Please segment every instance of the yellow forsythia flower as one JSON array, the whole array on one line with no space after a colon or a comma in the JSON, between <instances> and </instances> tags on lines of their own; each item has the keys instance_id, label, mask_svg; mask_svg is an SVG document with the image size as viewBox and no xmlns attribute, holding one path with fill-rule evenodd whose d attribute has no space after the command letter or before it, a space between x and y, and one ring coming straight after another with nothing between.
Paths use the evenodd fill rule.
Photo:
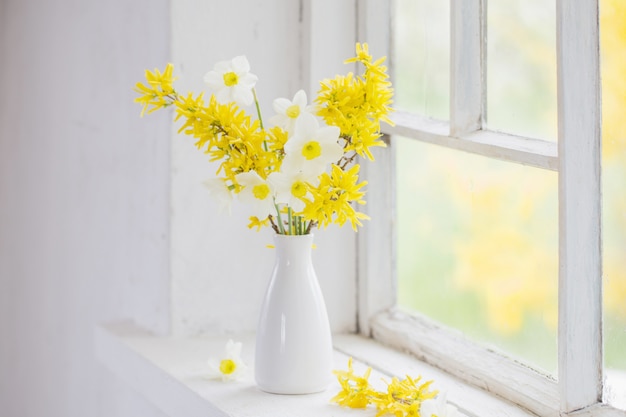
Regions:
<instances>
[{"instance_id":1,"label":"yellow forsythia flower","mask_svg":"<svg viewBox=\"0 0 626 417\"><path fill-rule=\"evenodd\" d=\"M349 358L347 371L341 371L337 370L333 371L337 378L342 388L342 390L330 400L342 406L353 408L366 408L369 403L371 397L375 392L370 385L368 379L372 368L368 368L363 376L355 375L352 364L352 358Z\"/></svg>"},{"instance_id":2,"label":"yellow forsythia flower","mask_svg":"<svg viewBox=\"0 0 626 417\"><path fill-rule=\"evenodd\" d=\"M149 113L172 104L176 99L176 94L173 85L173 65L169 62L162 74L157 68L152 72L146 69L146 78L148 86L141 83L137 83L134 90L142 96L136 98L134 101L143 105L141 116L143 116L147 109Z\"/></svg>"},{"instance_id":3,"label":"yellow forsythia flower","mask_svg":"<svg viewBox=\"0 0 626 417\"><path fill-rule=\"evenodd\" d=\"M377 416L390 415L398 417L420 417L420 408L423 402L437 397L438 391L429 388L433 381L421 382L421 376L415 379L408 376L402 380L394 377L387 387L387 392L376 391L370 384L368 380L372 368L368 368L363 376L355 375L352 363L352 357L348 361L348 369L344 371L338 370L334 371L342 390L330 400L344 407L357 408L365 408L371 404L375 405L378 411Z\"/></svg>"}]
</instances>

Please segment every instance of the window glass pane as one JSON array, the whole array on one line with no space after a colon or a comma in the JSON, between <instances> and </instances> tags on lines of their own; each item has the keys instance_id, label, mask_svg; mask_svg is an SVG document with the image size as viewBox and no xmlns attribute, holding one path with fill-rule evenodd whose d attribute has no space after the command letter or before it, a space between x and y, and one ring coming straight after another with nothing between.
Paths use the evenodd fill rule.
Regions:
<instances>
[{"instance_id":1,"label":"window glass pane","mask_svg":"<svg viewBox=\"0 0 626 417\"><path fill-rule=\"evenodd\" d=\"M397 144L397 221L398 303L400 307L420 312L446 325L459 329L477 341L484 342L548 372L556 372L558 240L557 176L554 172L493 160L403 138L393 137Z\"/></svg>"},{"instance_id":2,"label":"window glass pane","mask_svg":"<svg viewBox=\"0 0 626 417\"><path fill-rule=\"evenodd\" d=\"M603 117L603 149L602 162L604 239L603 243L604 259L604 307L605 361L607 381L607 398L616 406L626 409L626 120L624 113L626 106L626 56L623 52L626 48L626 32L624 25L626 18L626 3L622 0L601 0L600 5Z\"/></svg>"},{"instance_id":3,"label":"window glass pane","mask_svg":"<svg viewBox=\"0 0 626 417\"><path fill-rule=\"evenodd\" d=\"M521 135L550 140L557 139L556 61L556 9L554 0L499 0L489 2L487 12L487 125L489 129L509 132Z\"/></svg>"},{"instance_id":4,"label":"window glass pane","mask_svg":"<svg viewBox=\"0 0 626 417\"><path fill-rule=\"evenodd\" d=\"M394 21L393 50L394 85L395 89L394 106L398 109L415 112L438 119L449 120L449 76L450 12L449 1L433 0L396 0L393 4Z\"/></svg>"}]
</instances>

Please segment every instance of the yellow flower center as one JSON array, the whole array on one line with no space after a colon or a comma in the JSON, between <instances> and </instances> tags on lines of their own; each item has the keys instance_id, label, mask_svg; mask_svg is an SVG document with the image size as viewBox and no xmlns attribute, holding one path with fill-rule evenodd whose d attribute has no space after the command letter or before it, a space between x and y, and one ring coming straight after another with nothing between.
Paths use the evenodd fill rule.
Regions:
<instances>
[{"instance_id":1,"label":"yellow flower center","mask_svg":"<svg viewBox=\"0 0 626 417\"><path fill-rule=\"evenodd\" d=\"M225 85L229 87L230 87L237 84L238 82L238 75L234 72L226 72L228 73L224 73L223 77Z\"/></svg>"},{"instance_id":2,"label":"yellow flower center","mask_svg":"<svg viewBox=\"0 0 626 417\"><path fill-rule=\"evenodd\" d=\"M265 184L260 184L262 185L258 185L254 186L252 191L255 198L260 199L258 200L263 200L267 197L270 192L269 186Z\"/></svg>"},{"instance_id":3,"label":"yellow flower center","mask_svg":"<svg viewBox=\"0 0 626 417\"><path fill-rule=\"evenodd\" d=\"M310 141L303 146L302 150L302 154L307 160L311 160L320 156L321 154L321 147L319 143L315 141Z\"/></svg>"},{"instance_id":4,"label":"yellow flower center","mask_svg":"<svg viewBox=\"0 0 626 417\"><path fill-rule=\"evenodd\" d=\"M227 375L232 374L236 369L236 365L234 361L230 359L225 359L221 360L219 368L221 373Z\"/></svg>"},{"instance_id":5,"label":"yellow flower center","mask_svg":"<svg viewBox=\"0 0 626 417\"><path fill-rule=\"evenodd\" d=\"M300 113L300 108L298 105L294 104L287 108L286 113L286 115L290 118L294 119L298 117Z\"/></svg>"},{"instance_id":6,"label":"yellow flower center","mask_svg":"<svg viewBox=\"0 0 626 417\"><path fill-rule=\"evenodd\" d=\"M291 191L292 195L296 197L301 198L305 196L307 191L307 189L305 183L301 181L297 181L292 184Z\"/></svg>"}]
</instances>

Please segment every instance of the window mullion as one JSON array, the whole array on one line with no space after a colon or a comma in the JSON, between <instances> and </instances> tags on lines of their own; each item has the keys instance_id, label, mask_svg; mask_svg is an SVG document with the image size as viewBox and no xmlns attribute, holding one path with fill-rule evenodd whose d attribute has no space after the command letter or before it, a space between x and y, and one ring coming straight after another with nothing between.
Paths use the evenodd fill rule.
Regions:
<instances>
[{"instance_id":1,"label":"window mullion","mask_svg":"<svg viewBox=\"0 0 626 417\"><path fill-rule=\"evenodd\" d=\"M361 176L367 180L368 203L361 210L373 219L357 235L358 261L357 266L358 288L358 309L357 316L359 333L370 336L371 330L371 319L376 313L393 307L396 302L395 267L395 233L394 229L395 185L395 154L389 136L384 137L387 148L380 147L373 150L376 163L364 162L361 166ZM357 41L368 43L370 51L377 56L385 55L391 59L391 43L390 34L391 8L389 3L373 0L358 0L356 4L357 26Z\"/></svg>"},{"instance_id":2,"label":"window mullion","mask_svg":"<svg viewBox=\"0 0 626 417\"><path fill-rule=\"evenodd\" d=\"M484 0L452 0L450 6L451 40L450 51L450 136L457 137L482 129L485 105L485 89L484 64L485 25Z\"/></svg>"},{"instance_id":3,"label":"window mullion","mask_svg":"<svg viewBox=\"0 0 626 417\"><path fill-rule=\"evenodd\" d=\"M391 118L394 122L393 126L385 125L381 126L383 133L390 135L397 135L436 145L497 159L550 170L558 171L557 143L553 142L486 130L480 130L462 137L449 136L450 124L446 122L435 120L428 117L401 111L397 111L391 114Z\"/></svg>"},{"instance_id":4,"label":"window mullion","mask_svg":"<svg viewBox=\"0 0 626 417\"><path fill-rule=\"evenodd\" d=\"M559 127L559 201L560 241L559 260L559 381L562 412L569 412L589 406L601 401L602 390L601 289L601 184L600 180L601 138L598 2L594 0L575 2L568 0L557 0L557 24Z\"/></svg>"}]
</instances>

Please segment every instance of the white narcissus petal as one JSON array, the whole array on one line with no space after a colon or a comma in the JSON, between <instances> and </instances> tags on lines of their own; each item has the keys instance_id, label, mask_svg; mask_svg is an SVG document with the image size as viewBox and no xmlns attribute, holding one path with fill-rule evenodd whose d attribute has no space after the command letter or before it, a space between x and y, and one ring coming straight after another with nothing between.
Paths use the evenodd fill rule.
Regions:
<instances>
[{"instance_id":1,"label":"white narcissus petal","mask_svg":"<svg viewBox=\"0 0 626 417\"><path fill-rule=\"evenodd\" d=\"M315 118L304 117L296 127L294 135L287 141L284 147L286 155L285 160L282 162L292 168L297 168L306 173L312 175L318 175L324 172L330 164L337 162L343 156L343 148L338 143L339 136L340 132L339 128L332 126L326 126L319 129L319 124Z\"/></svg>"},{"instance_id":2,"label":"white narcissus petal","mask_svg":"<svg viewBox=\"0 0 626 417\"><path fill-rule=\"evenodd\" d=\"M232 68L236 74L246 73L250 71L250 66L248 61L246 57L244 56L238 56L232 59Z\"/></svg>"},{"instance_id":3,"label":"white narcissus petal","mask_svg":"<svg viewBox=\"0 0 626 417\"><path fill-rule=\"evenodd\" d=\"M280 113L284 115L284 114L289 107L290 107L292 103L287 99L283 98L278 98L273 101L273 108L276 113Z\"/></svg>"},{"instance_id":4,"label":"white narcissus petal","mask_svg":"<svg viewBox=\"0 0 626 417\"><path fill-rule=\"evenodd\" d=\"M295 184L299 183L303 184L310 183L311 178L302 172L296 171L286 171L282 172L274 172L268 177L268 181L273 183L276 193L275 202L281 204L286 204L296 212L300 212L304 209L305 204L299 197L306 196L307 192L306 192L301 196L297 196L292 193L292 189ZM316 181L315 177L312 181Z\"/></svg>"},{"instance_id":5,"label":"white narcissus petal","mask_svg":"<svg viewBox=\"0 0 626 417\"><path fill-rule=\"evenodd\" d=\"M207 361L208 369L207 376L211 379L215 379L220 378L222 377L219 368L219 362L220 361L215 358L211 358Z\"/></svg>"},{"instance_id":6,"label":"white narcissus petal","mask_svg":"<svg viewBox=\"0 0 626 417\"><path fill-rule=\"evenodd\" d=\"M230 338L226 345L226 350L228 357L233 358L237 358L241 356L242 347L242 343L240 342L235 342L231 339Z\"/></svg>"},{"instance_id":7,"label":"white narcissus petal","mask_svg":"<svg viewBox=\"0 0 626 417\"><path fill-rule=\"evenodd\" d=\"M222 76L221 76L215 71L211 71L204 75L204 82L209 85L209 87L216 89L223 83Z\"/></svg>"},{"instance_id":8,"label":"white narcissus petal","mask_svg":"<svg viewBox=\"0 0 626 417\"><path fill-rule=\"evenodd\" d=\"M282 98L275 99L273 103L273 107L276 114L269 119L270 123L279 127L285 130L290 134L294 133L298 124L302 123L304 119L315 119L315 116L310 112L310 108L306 106L307 97L304 90L299 90L294 96L293 100ZM289 111L295 106L299 109L295 114Z\"/></svg>"},{"instance_id":9,"label":"white narcissus petal","mask_svg":"<svg viewBox=\"0 0 626 417\"><path fill-rule=\"evenodd\" d=\"M241 86L245 86L247 88L252 88L258 80L258 77L252 74L248 73L240 77L239 82Z\"/></svg>"},{"instance_id":10,"label":"white narcissus petal","mask_svg":"<svg viewBox=\"0 0 626 417\"><path fill-rule=\"evenodd\" d=\"M294 96L293 103L301 107L301 111L304 111L304 107L305 107L307 102L307 98L306 94L304 90L299 90Z\"/></svg>"},{"instance_id":11,"label":"white narcissus petal","mask_svg":"<svg viewBox=\"0 0 626 417\"><path fill-rule=\"evenodd\" d=\"M436 417L438 411L437 404L436 400L424 400L420 406L420 416L425 417L432 417L434 414Z\"/></svg>"},{"instance_id":12,"label":"white narcissus petal","mask_svg":"<svg viewBox=\"0 0 626 417\"><path fill-rule=\"evenodd\" d=\"M264 180L254 171L251 171L243 173L237 174L235 178L238 184L244 186L238 194L239 199L243 202L250 205L255 216L260 219L264 219L275 211L273 185L270 183ZM266 191L265 195L260 195L254 191Z\"/></svg>"},{"instance_id":13,"label":"white narcissus petal","mask_svg":"<svg viewBox=\"0 0 626 417\"><path fill-rule=\"evenodd\" d=\"M287 153L282 162L281 167L281 171L288 172L301 172L303 169L301 162L301 158L293 157Z\"/></svg>"},{"instance_id":14,"label":"white narcissus petal","mask_svg":"<svg viewBox=\"0 0 626 417\"><path fill-rule=\"evenodd\" d=\"M215 94L215 96L218 102L223 103L227 103L233 101L232 93L233 92L229 89L222 88L224 89L218 90Z\"/></svg>"},{"instance_id":15,"label":"white narcissus petal","mask_svg":"<svg viewBox=\"0 0 626 417\"><path fill-rule=\"evenodd\" d=\"M437 396L437 398L435 399L424 400L420 406L420 415L423 417L459 417L460 415L457 408L452 405L447 403L446 397L446 393L442 393Z\"/></svg>"},{"instance_id":16,"label":"white narcissus petal","mask_svg":"<svg viewBox=\"0 0 626 417\"><path fill-rule=\"evenodd\" d=\"M247 370L247 366L241 357L242 345L240 342L236 343L229 339L225 347L225 354L220 357L212 357L207 361L208 369L207 376L212 379L222 379L223 381L234 380L244 376Z\"/></svg>"},{"instance_id":17,"label":"white narcissus petal","mask_svg":"<svg viewBox=\"0 0 626 417\"><path fill-rule=\"evenodd\" d=\"M337 139L340 134L340 129L335 126L325 126L318 129L316 133L316 137L325 142L330 143L336 143Z\"/></svg>"},{"instance_id":18,"label":"white narcissus petal","mask_svg":"<svg viewBox=\"0 0 626 417\"><path fill-rule=\"evenodd\" d=\"M312 136L316 132L319 127L319 122L314 118L305 118L296 128L294 134L302 136Z\"/></svg>"},{"instance_id":19,"label":"white narcissus petal","mask_svg":"<svg viewBox=\"0 0 626 417\"><path fill-rule=\"evenodd\" d=\"M306 205L306 203L300 199L292 198L289 202L288 204L292 209L295 213L301 213L304 209Z\"/></svg>"},{"instance_id":20,"label":"white narcissus petal","mask_svg":"<svg viewBox=\"0 0 626 417\"><path fill-rule=\"evenodd\" d=\"M241 87L239 88L234 88L232 91L232 101L245 104L246 105L250 105L254 101L254 97L250 89L241 88Z\"/></svg>"},{"instance_id":21,"label":"white narcissus petal","mask_svg":"<svg viewBox=\"0 0 626 417\"><path fill-rule=\"evenodd\" d=\"M208 190L209 194L217 200L220 214L226 211L230 214L231 212L231 204L233 200L232 194L230 190L223 179L217 178L214 178L204 181L204 185Z\"/></svg>"},{"instance_id":22,"label":"white narcissus petal","mask_svg":"<svg viewBox=\"0 0 626 417\"><path fill-rule=\"evenodd\" d=\"M343 155L343 149L337 141L339 137L340 133L340 129L335 126L328 126L318 130L317 137L323 148L323 152L326 156L326 158L332 162L338 161Z\"/></svg>"},{"instance_id":23,"label":"white narcissus petal","mask_svg":"<svg viewBox=\"0 0 626 417\"><path fill-rule=\"evenodd\" d=\"M204 81L211 89L215 90L214 94L217 100L222 103L236 102L237 104L249 106L255 100L252 91L258 79L256 75L249 73L250 66L245 56L239 56L230 61L220 61L215 65L213 70L206 73L204 77ZM234 73L238 77L225 77L230 81L230 85L226 85L226 81L224 76L229 73Z\"/></svg>"}]
</instances>

